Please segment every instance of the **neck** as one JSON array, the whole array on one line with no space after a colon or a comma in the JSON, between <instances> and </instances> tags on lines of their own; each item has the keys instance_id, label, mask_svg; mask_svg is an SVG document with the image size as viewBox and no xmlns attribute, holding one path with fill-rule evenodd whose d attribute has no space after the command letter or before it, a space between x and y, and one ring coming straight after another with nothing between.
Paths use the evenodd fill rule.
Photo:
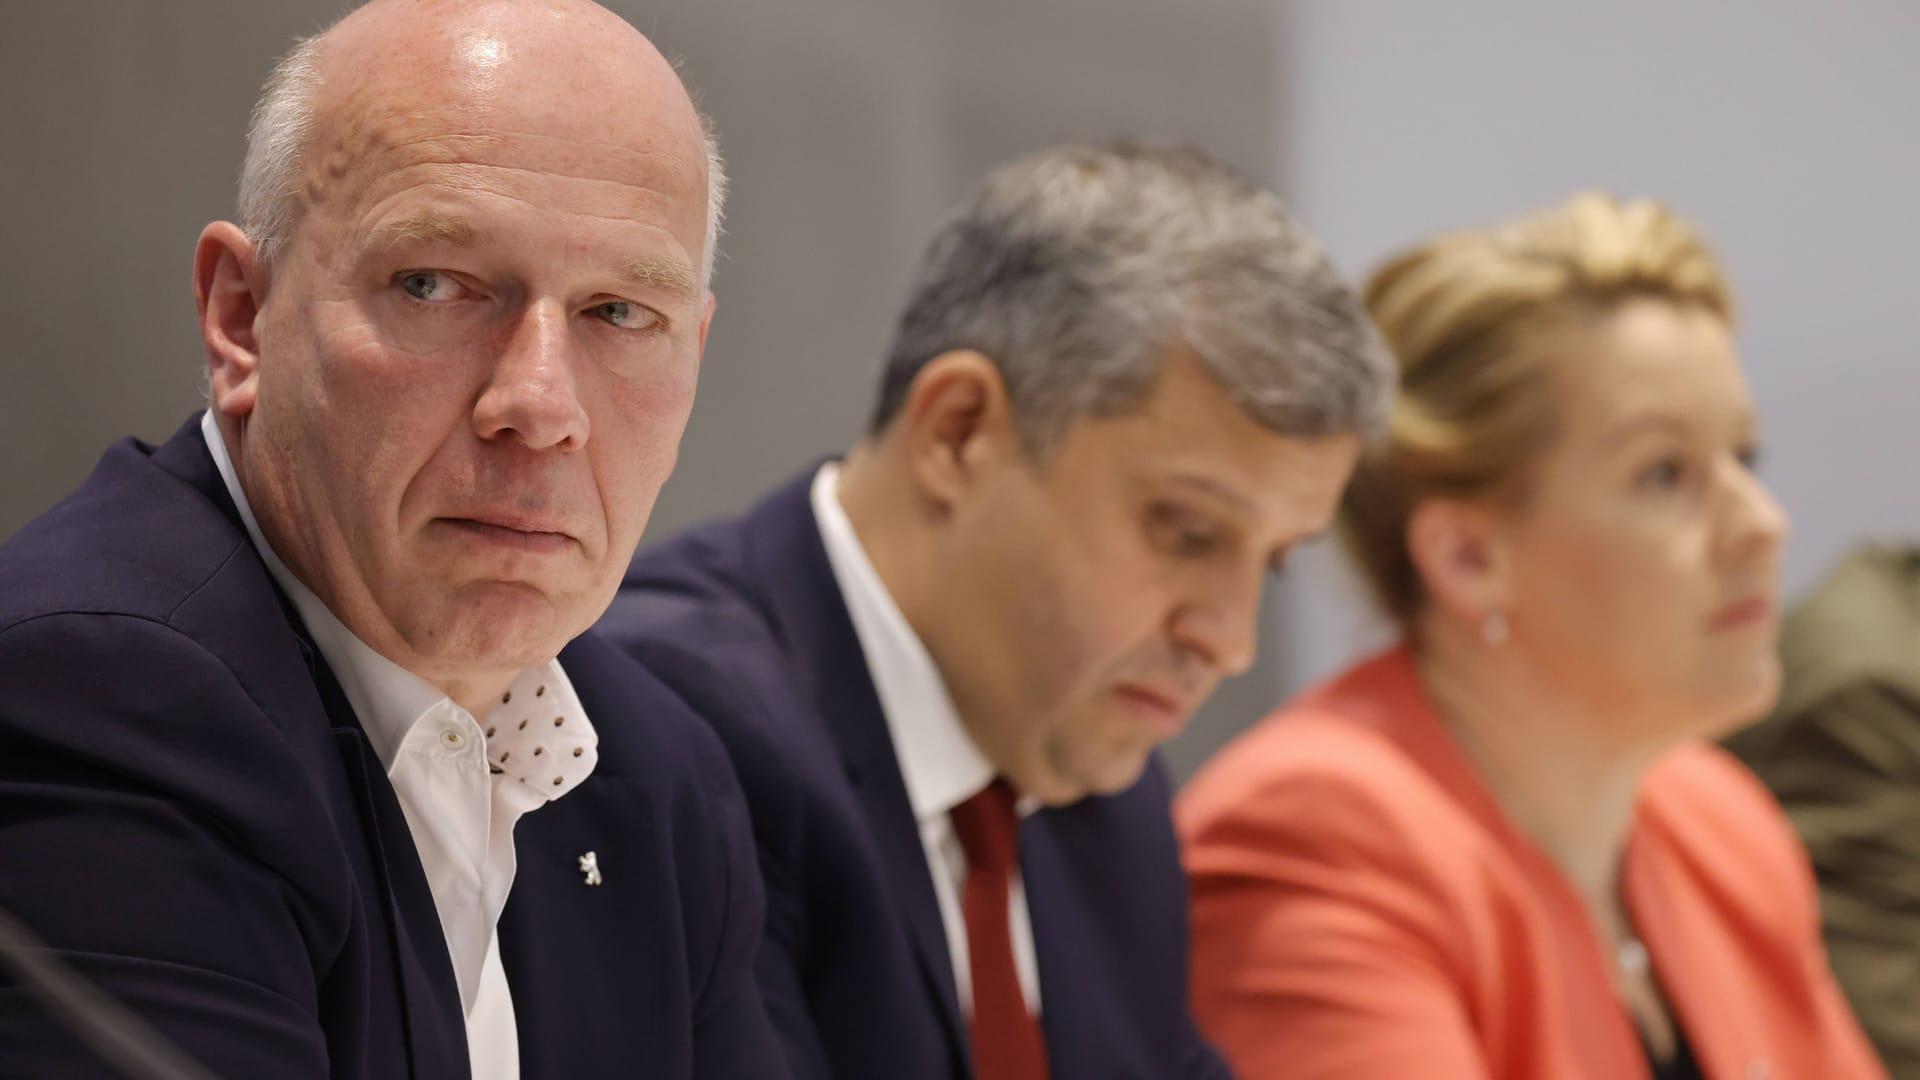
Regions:
<instances>
[{"instance_id":1,"label":"neck","mask_svg":"<svg viewBox=\"0 0 1920 1080\"><path fill-rule=\"evenodd\" d=\"M446 678L423 677L476 719L483 721L490 710L501 702L502 696L509 690L518 672L498 674L477 674L470 677Z\"/></svg>"},{"instance_id":2,"label":"neck","mask_svg":"<svg viewBox=\"0 0 1920 1080\"><path fill-rule=\"evenodd\" d=\"M955 571L958 552L944 546L939 515L944 512L918 487L907 463L885 445L867 441L855 446L840 465L837 496L866 556L895 606L932 660L965 731L982 753L995 760L993 735L978 724L979 707L968 693L968 681L954 666L957 659L979 650L971 640L964 613L967 597L946 591L965 587L953 584L967 576Z\"/></svg>"},{"instance_id":3,"label":"neck","mask_svg":"<svg viewBox=\"0 0 1920 1080\"><path fill-rule=\"evenodd\" d=\"M919 496L899 463L868 440L851 449L839 467L837 497L867 558L888 593L916 635L927 641L924 613L931 605L928 593L934 584L923 571L937 564L927 531L920 527L918 513Z\"/></svg>"},{"instance_id":4,"label":"neck","mask_svg":"<svg viewBox=\"0 0 1920 1080\"><path fill-rule=\"evenodd\" d=\"M1506 815L1558 865L1585 899L1610 916L1618 902L1619 868L1646 769L1670 746L1622 739L1617 733L1632 728L1544 680L1512 644L1490 647L1469 631L1432 619L1421 627L1420 675L1441 717Z\"/></svg>"}]
</instances>

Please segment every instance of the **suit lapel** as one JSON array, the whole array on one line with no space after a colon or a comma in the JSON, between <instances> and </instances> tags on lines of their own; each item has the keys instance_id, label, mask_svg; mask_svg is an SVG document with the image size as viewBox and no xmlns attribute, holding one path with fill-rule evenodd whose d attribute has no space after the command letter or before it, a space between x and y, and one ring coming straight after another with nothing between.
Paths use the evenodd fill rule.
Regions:
<instances>
[{"instance_id":1,"label":"suit lapel","mask_svg":"<svg viewBox=\"0 0 1920 1080\"><path fill-rule=\"evenodd\" d=\"M964 1061L968 1048L946 936L921 838L878 696L812 512L810 492L816 469L809 469L754 510L747 529L750 569L770 600L772 622L791 654L796 679L824 718L869 827L910 946L929 992L938 1003L951 1054Z\"/></svg>"},{"instance_id":2,"label":"suit lapel","mask_svg":"<svg viewBox=\"0 0 1920 1080\"><path fill-rule=\"evenodd\" d=\"M1076 973L1084 977L1090 968L1074 954L1084 928L1076 923L1087 918L1082 897L1075 896L1075 883L1058 847L1053 811L1042 811L1020 822L1020 877L1027 893L1027 919L1033 920L1033 949L1041 974L1041 1028L1046 1034L1046 1059L1052 1063L1053 1080L1102 1080L1122 1072L1106 1072L1100 1063L1105 1056L1100 1041L1088 1037L1092 1019L1084 1008L1097 995L1077 983Z\"/></svg>"},{"instance_id":3,"label":"suit lapel","mask_svg":"<svg viewBox=\"0 0 1920 1080\"><path fill-rule=\"evenodd\" d=\"M647 1075L672 1075L687 1053L686 958L661 948L686 922L678 907L681 891L658 855L669 848L639 779L602 774L597 773L558 801L529 811L515 827L516 873L499 925L501 960L512 987L523 1077L596 1076L619 1069ZM604 873L598 885L588 886L578 859L591 850Z\"/></svg>"},{"instance_id":4,"label":"suit lapel","mask_svg":"<svg viewBox=\"0 0 1920 1080\"><path fill-rule=\"evenodd\" d=\"M828 694L822 707L844 710L829 713L848 768L909 940L927 987L939 1003L944 1026L956 1052L964 1053L967 1046L947 939L921 837L876 704L872 718L859 716L860 703L853 694ZM878 745L873 741L870 720L880 725Z\"/></svg>"},{"instance_id":5,"label":"suit lapel","mask_svg":"<svg viewBox=\"0 0 1920 1080\"><path fill-rule=\"evenodd\" d=\"M321 680L331 716L337 721L332 733L355 797L376 880L372 883L383 902L383 914L391 931L392 965L399 975L398 995L404 1015L403 1024L412 1076L432 1076L456 1062L464 1073L469 1059L464 1020L443 931L405 816L372 747L328 675ZM349 726L338 725L343 713Z\"/></svg>"},{"instance_id":6,"label":"suit lapel","mask_svg":"<svg viewBox=\"0 0 1920 1080\"><path fill-rule=\"evenodd\" d=\"M1164 817L1169 792L1158 762L1150 761L1139 782L1126 793L1086 798L1070 806L1043 809L1022 821L1020 859L1038 964L1045 1031L1054 1080L1116 1080L1213 1071L1197 1067L1205 1052L1186 1026L1186 889L1177 869L1172 832ZM1160 819L1159 833L1145 831L1143 813ZM1127 857L1115 859L1116 843L1123 844Z\"/></svg>"},{"instance_id":7,"label":"suit lapel","mask_svg":"<svg viewBox=\"0 0 1920 1080\"><path fill-rule=\"evenodd\" d=\"M463 1018L441 921L404 816L366 737L358 728L334 728L334 735L361 813L386 921L394 929L392 962L399 975L400 1026L407 1037L407 1062L415 1076L431 1076L450 1063L467 1064L467 1023Z\"/></svg>"}]
</instances>

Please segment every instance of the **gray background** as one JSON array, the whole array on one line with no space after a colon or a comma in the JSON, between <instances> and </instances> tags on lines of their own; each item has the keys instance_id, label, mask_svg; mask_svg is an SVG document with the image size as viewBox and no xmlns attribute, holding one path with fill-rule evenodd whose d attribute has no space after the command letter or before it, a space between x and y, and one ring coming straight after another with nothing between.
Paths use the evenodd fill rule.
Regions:
<instances>
[{"instance_id":1,"label":"gray background","mask_svg":"<svg viewBox=\"0 0 1920 1080\"><path fill-rule=\"evenodd\" d=\"M1590 185L1668 198L1718 241L1742 297L1745 352L1766 425L1766 475L1796 520L1787 581L1797 591L1861 536L1920 534L1920 503L1911 486L1920 438L1908 419L1920 388L1918 304L1908 296L1916 254L1920 8L1893 0L1814 6L1798 2L1537 4L1522 0L1258 2L1253 0L668 0L613 4L675 56L719 125L736 185L717 284L720 300L692 425L650 534L735 509L816 456L842 447L862 422L906 270L939 211L994 162L1059 140L1131 134L1190 139L1275 185L1352 273L1427 232L1538 206ZM0 369L0 537L78 483L106 443L126 433L161 440L199 403L200 354L190 294L190 250L203 223L229 214L248 107L274 56L344 8L333 2L73 0L57 5L10 5L0 56L0 304L8 339ZM1171 754L1181 773L1284 695L1381 637L1330 549L1307 551L1268 597L1263 658L1253 674L1227 686Z\"/></svg>"}]
</instances>

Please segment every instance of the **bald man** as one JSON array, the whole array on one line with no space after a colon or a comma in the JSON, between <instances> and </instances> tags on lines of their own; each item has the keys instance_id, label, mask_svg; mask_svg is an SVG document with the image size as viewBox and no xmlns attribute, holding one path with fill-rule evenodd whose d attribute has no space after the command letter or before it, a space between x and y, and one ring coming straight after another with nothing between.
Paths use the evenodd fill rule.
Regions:
<instances>
[{"instance_id":1,"label":"bald man","mask_svg":"<svg viewBox=\"0 0 1920 1080\"><path fill-rule=\"evenodd\" d=\"M783 1069L750 971L764 909L743 802L723 752L702 723L640 666L583 632L608 605L676 455L713 306L707 283L722 187L717 154L673 69L643 37L607 11L583 2L374 2L290 52L271 76L249 134L238 223L208 225L195 251L194 280L210 383L209 406L162 446L119 442L80 489L0 549L0 901L68 961L218 1075L237 1077L772 1077ZM104 1066L13 986L0 983L0 1076L99 1076Z\"/></svg>"}]
</instances>

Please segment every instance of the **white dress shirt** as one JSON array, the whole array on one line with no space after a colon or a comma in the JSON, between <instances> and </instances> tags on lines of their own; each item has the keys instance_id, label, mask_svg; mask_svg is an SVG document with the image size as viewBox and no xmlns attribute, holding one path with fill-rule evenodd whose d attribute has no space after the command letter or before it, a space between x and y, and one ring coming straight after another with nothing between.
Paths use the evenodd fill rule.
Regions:
<instances>
[{"instance_id":1,"label":"white dress shirt","mask_svg":"<svg viewBox=\"0 0 1920 1080\"><path fill-rule=\"evenodd\" d=\"M594 731L557 659L519 674L500 705L487 712L490 725L509 714L518 719L531 702L539 701L539 715L558 717L553 735L541 734L555 749L554 758L544 758L539 786L490 765L487 734L480 722L440 690L367 646L291 573L263 537L210 411L203 414L202 433L254 546L280 588L290 597L385 767L413 837L444 934L463 1006L473 1076L478 1080L517 1080L519 1075L517 1035L511 992L499 957L497 924L516 871L513 828L521 815L573 790L597 762Z\"/></svg>"},{"instance_id":2,"label":"white dress shirt","mask_svg":"<svg viewBox=\"0 0 1920 1080\"><path fill-rule=\"evenodd\" d=\"M934 661L874 569L837 495L838 466L830 461L819 469L809 493L831 567L852 621L884 713L910 803L917 820L945 932L962 1009L971 1016L972 994L967 932L961 900L967 872L967 858L949 817L952 810L988 785L997 773L965 731ZM1010 892L1010 927L1016 969L1030 1013L1040 1014L1040 987L1030 919L1021 879L1016 869ZM1019 804L1023 815L1034 809L1032 800L1023 798Z\"/></svg>"}]
</instances>

